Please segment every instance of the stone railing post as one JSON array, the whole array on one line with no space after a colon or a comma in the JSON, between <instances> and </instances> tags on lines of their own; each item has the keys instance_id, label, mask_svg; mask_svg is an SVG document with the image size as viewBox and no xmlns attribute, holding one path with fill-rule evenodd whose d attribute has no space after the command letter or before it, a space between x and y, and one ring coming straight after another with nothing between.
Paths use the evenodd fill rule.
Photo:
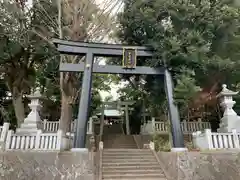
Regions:
<instances>
[{"instance_id":1,"label":"stone railing post","mask_svg":"<svg viewBox=\"0 0 240 180\"><path fill-rule=\"evenodd\" d=\"M197 129L199 127L198 131L199 129L200 131L204 129L203 123L201 119L202 118L198 118L198 122L197 120L198 124Z\"/></svg>"},{"instance_id":2,"label":"stone railing post","mask_svg":"<svg viewBox=\"0 0 240 180\"><path fill-rule=\"evenodd\" d=\"M10 123L4 123L3 126L1 133L0 140L0 148L1 150L5 150L6 140L9 129Z\"/></svg>"},{"instance_id":3,"label":"stone railing post","mask_svg":"<svg viewBox=\"0 0 240 180\"><path fill-rule=\"evenodd\" d=\"M4 122L3 127L0 138L0 142L4 142L5 143L7 135L10 125L10 123L5 123Z\"/></svg>"},{"instance_id":4,"label":"stone railing post","mask_svg":"<svg viewBox=\"0 0 240 180\"><path fill-rule=\"evenodd\" d=\"M99 150L103 150L103 145L104 147L103 142L104 141L100 141L99 144Z\"/></svg>"},{"instance_id":5,"label":"stone railing post","mask_svg":"<svg viewBox=\"0 0 240 180\"><path fill-rule=\"evenodd\" d=\"M99 144L99 178L98 176L99 180L102 180L102 169L103 171L102 166L103 150L104 146L103 141L100 141Z\"/></svg>"},{"instance_id":6,"label":"stone railing post","mask_svg":"<svg viewBox=\"0 0 240 180\"><path fill-rule=\"evenodd\" d=\"M93 120L91 116L89 119L88 125L87 134L93 134Z\"/></svg>"},{"instance_id":7,"label":"stone railing post","mask_svg":"<svg viewBox=\"0 0 240 180\"><path fill-rule=\"evenodd\" d=\"M192 134L193 140L192 138L193 146L194 148L198 148L197 145L197 139L201 133L201 131L196 131L198 132L193 132Z\"/></svg>"},{"instance_id":8,"label":"stone railing post","mask_svg":"<svg viewBox=\"0 0 240 180\"><path fill-rule=\"evenodd\" d=\"M155 124L155 117L152 117L151 121L152 119L152 131L154 134L156 129Z\"/></svg>"},{"instance_id":9,"label":"stone railing post","mask_svg":"<svg viewBox=\"0 0 240 180\"><path fill-rule=\"evenodd\" d=\"M40 144L41 138L42 130L38 130L36 135L35 144L35 149L39 149L40 148Z\"/></svg>"},{"instance_id":10,"label":"stone railing post","mask_svg":"<svg viewBox=\"0 0 240 180\"><path fill-rule=\"evenodd\" d=\"M155 145L153 141L150 141L149 146L150 150L155 151Z\"/></svg>"},{"instance_id":11,"label":"stone railing post","mask_svg":"<svg viewBox=\"0 0 240 180\"><path fill-rule=\"evenodd\" d=\"M182 131L183 133L187 133L189 130L188 125L186 120L183 120L182 123Z\"/></svg>"},{"instance_id":12,"label":"stone railing post","mask_svg":"<svg viewBox=\"0 0 240 180\"><path fill-rule=\"evenodd\" d=\"M47 119L44 119L43 122L43 129L44 131L48 131L47 126Z\"/></svg>"},{"instance_id":13,"label":"stone railing post","mask_svg":"<svg viewBox=\"0 0 240 180\"><path fill-rule=\"evenodd\" d=\"M240 148L240 144L238 136L236 129L233 129L232 131L234 144L234 148L240 149L238 148Z\"/></svg>"},{"instance_id":14,"label":"stone railing post","mask_svg":"<svg viewBox=\"0 0 240 180\"><path fill-rule=\"evenodd\" d=\"M212 134L210 129L205 129L205 132L203 133L200 131L199 131L192 133L193 137L193 143L195 148L198 148L202 150L211 149L213 149L212 138Z\"/></svg>"},{"instance_id":15,"label":"stone railing post","mask_svg":"<svg viewBox=\"0 0 240 180\"><path fill-rule=\"evenodd\" d=\"M208 144L208 149L212 149L213 148L212 139L212 134L211 129L205 129L204 133Z\"/></svg>"},{"instance_id":16,"label":"stone railing post","mask_svg":"<svg viewBox=\"0 0 240 180\"><path fill-rule=\"evenodd\" d=\"M58 130L57 133L57 147L56 145L57 150L61 150L63 146L66 146L62 144L63 142L63 134L62 130Z\"/></svg>"},{"instance_id":17,"label":"stone railing post","mask_svg":"<svg viewBox=\"0 0 240 180\"><path fill-rule=\"evenodd\" d=\"M10 149L11 147L11 142L12 144L11 140L12 142L12 136L14 132L13 130L9 130L7 134L6 143L5 149Z\"/></svg>"}]
</instances>

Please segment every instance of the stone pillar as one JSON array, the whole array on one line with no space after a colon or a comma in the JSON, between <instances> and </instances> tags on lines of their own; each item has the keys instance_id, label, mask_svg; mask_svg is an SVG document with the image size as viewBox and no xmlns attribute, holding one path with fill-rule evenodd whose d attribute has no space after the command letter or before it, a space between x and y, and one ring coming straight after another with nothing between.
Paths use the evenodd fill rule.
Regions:
<instances>
[{"instance_id":1,"label":"stone pillar","mask_svg":"<svg viewBox=\"0 0 240 180\"><path fill-rule=\"evenodd\" d=\"M105 106L106 105L102 104L101 111L100 124L100 133L99 133L101 138L102 134L103 136L103 130L105 121L104 123L104 117L105 113L104 115Z\"/></svg>"},{"instance_id":2,"label":"stone pillar","mask_svg":"<svg viewBox=\"0 0 240 180\"><path fill-rule=\"evenodd\" d=\"M19 133L37 133L37 131L42 129L43 128L42 126L43 124L41 119L39 115L39 111L41 107L40 102L40 100L42 97L39 91L37 90L36 92L31 95L27 96L31 101L31 104L30 102L29 106L31 110L31 111L28 115L24 120L24 121L20 126L20 128L16 129L16 132Z\"/></svg>"},{"instance_id":3,"label":"stone pillar","mask_svg":"<svg viewBox=\"0 0 240 180\"><path fill-rule=\"evenodd\" d=\"M238 92L236 92L232 91L226 88L228 87L224 84L222 87L222 91L216 96L220 98L220 106L223 108L224 112L223 117L221 118L219 127L218 132L232 132L233 129L236 129L237 132L240 132L240 118L237 114L233 109L233 105L237 102L233 101L233 96L238 94Z\"/></svg>"},{"instance_id":4,"label":"stone pillar","mask_svg":"<svg viewBox=\"0 0 240 180\"><path fill-rule=\"evenodd\" d=\"M182 126L182 131L183 133L187 133L188 131L187 121L185 119L182 121L181 128Z\"/></svg>"},{"instance_id":5,"label":"stone pillar","mask_svg":"<svg viewBox=\"0 0 240 180\"><path fill-rule=\"evenodd\" d=\"M130 130L129 117L129 110L128 105L125 105L125 112L126 126L126 134L129 135L130 135Z\"/></svg>"},{"instance_id":6,"label":"stone pillar","mask_svg":"<svg viewBox=\"0 0 240 180\"><path fill-rule=\"evenodd\" d=\"M155 124L155 117L152 117L151 121L152 127L152 133L154 134L156 129Z\"/></svg>"},{"instance_id":7,"label":"stone pillar","mask_svg":"<svg viewBox=\"0 0 240 180\"><path fill-rule=\"evenodd\" d=\"M88 132L86 133L90 134L93 134L93 118L91 117L89 118L88 127Z\"/></svg>"},{"instance_id":8,"label":"stone pillar","mask_svg":"<svg viewBox=\"0 0 240 180\"><path fill-rule=\"evenodd\" d=\"M197 121L198 121L198 125L197 128L200 128L196 130L199 131L200 130L201 132L204 128L201 118L198 118Z\"/></svg>"}]
</instances>

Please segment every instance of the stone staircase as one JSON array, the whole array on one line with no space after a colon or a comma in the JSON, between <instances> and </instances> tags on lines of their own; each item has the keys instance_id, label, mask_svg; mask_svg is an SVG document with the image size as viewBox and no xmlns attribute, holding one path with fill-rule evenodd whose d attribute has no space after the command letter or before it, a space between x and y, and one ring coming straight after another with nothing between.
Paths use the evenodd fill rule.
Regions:
<instances>
[{"instance_id":1,"label":"stone staircase","mask_svg":"<svg viewBox=\"0 0 240 180\"><path fill-rule=\"evenodd\" d=\"M132 135L116 134L108 134L110 135L103 136L104 148L109 149L111 148L116 149L137 149L137 146Z\"/></svg>"},{"instance_id":2,"label":"stone staircase","mask_svg":"<svg viewBox=\"0 0 240 180\"><path fill-rule=\"evenodd\" d=\"M103 149L100 148L100 152L101 156L100 161L100 176L99 180L167 180L155 156L153 151L149 149L139 149L134 139L133 135L125 135L121 126L121 124L114 124L111 126L104 126L104 132L102 137L103 145Z\"/></svg>"},{"instance_id":3,"label":"stone staircase","mask_svg":"<svg viewBox=\"0 0 240 180\"><path fill-rule=\"evenodd\" d=\"M105 125L104 124L103 135L118 134L124 134L122 126L122 124L118 123L120 124Z\"/></svg>"},{"instance_id":4,"label":"stone staircase","mask_svg":"<svg viewBox=\"0 0 240 180\"><path fill-rule=\"evenodd\" d=\"M114 124L110 126L104 126L104 133L102 139L102 140L104 143L104 148L109 149L109 148L120 149L136 149L137 147L136 143L132 135L125 135L123 132L122 125L120 124Z\"/></svg>"},{"instance_id":5,"label":"stone staircase","mask_svg":"<svg viewBox=\"0 0 240 180\"><path fill-rule=\"evenodd\" d=\"M150 149L104 149L102 153L102 180L167 180L160 166L153 153Z\"/></svg>"}]
</instances>

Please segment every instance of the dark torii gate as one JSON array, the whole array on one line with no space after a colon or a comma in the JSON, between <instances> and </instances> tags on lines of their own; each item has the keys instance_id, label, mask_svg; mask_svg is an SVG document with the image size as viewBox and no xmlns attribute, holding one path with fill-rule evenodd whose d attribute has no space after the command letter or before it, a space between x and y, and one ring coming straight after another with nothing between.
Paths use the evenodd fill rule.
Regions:
<instances>
[{"instance_id":1,"label":"dark torii gate","mask_svg":"<svg viewBox=\"0 0 240 180\"><path fill-rule=\"evenodd\" d=\"M89 109L91 93L92 81L92 73L124 74L135 74L158 75L164 75L166 95L168 100L168 105L170 117L172 138L173 140L173 148L184 148L183 134L181 129L178 109L174 103L173 94L173 85L171 75L168 69L163 67L158 68L154 68L145 66L136 66L137 57L144 57L148 58L153 56L152 52L149 48L141 46L127 46L115 44L91 43L82 42L66 41L67 40L54 39L53 42L56 46L58 51L63 54L78 55L86 56L86 59L84 63L75 64L67 63L60 63L60 72L84 72L82 83L82 88L81 92L79 108L78 117L74 139L74 148L85 148L86 129L89 113ZM94 64L94 57L110 57L123 56L123 66L113 65L98 65Z\"/></svg>"}]
</instances>

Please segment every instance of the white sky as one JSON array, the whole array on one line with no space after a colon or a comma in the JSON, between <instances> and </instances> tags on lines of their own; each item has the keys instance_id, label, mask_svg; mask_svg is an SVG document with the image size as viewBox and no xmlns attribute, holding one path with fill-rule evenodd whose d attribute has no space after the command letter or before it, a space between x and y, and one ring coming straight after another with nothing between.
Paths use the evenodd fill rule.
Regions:
<instances>
[{"instance_id":1,"label":"white sky","mask_svg":"<svg viewBox=\"0 0 240 180\"><path fill-rule=\"evenodd\" d=\"M111 91L110 92L104 91L100 91L100 94L103 101L106 97L111 96L113 97L113 100L117 100L119 97L118 92L117 94L118 89L123 87L128 83L126 82L122 81L118 84L110 84Z\"/></svg>"}]
</instances>

